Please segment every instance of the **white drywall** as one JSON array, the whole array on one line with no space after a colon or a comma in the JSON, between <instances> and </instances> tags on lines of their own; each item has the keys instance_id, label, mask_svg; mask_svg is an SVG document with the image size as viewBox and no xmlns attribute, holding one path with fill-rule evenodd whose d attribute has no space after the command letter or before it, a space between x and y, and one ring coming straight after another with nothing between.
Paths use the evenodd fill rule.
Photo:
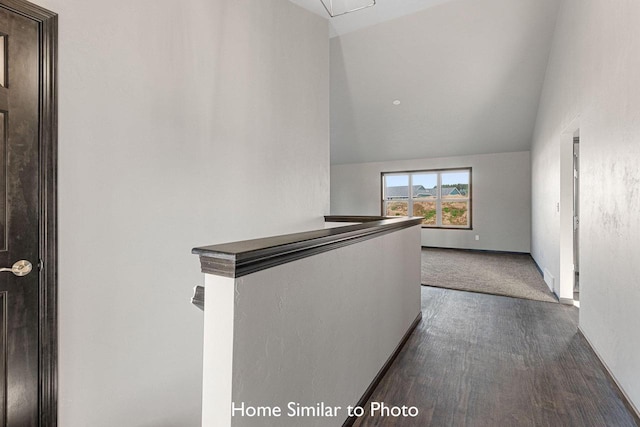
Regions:
<instances>
[{"instance_id":1,"label":"white drywall","mask_svg":"<svg viewBox=\"0 0 640 427\"><path fill-rule=\"evenodd\" d=\"M640 68L640 3L636 1L564 0L560 11L539 110L532 150L532 231L532 254L541 267L549 269L556 278L563 278L560 265L564 242L559 240L570 224L564 220L565 228L561 228L562 214L571 210L570 199L561 188L567 188L566 182L572 175L564 173L567 148L573 133L579 128L581 164L580 237L580 326L635 406L640 407L640 335L638 331L638 308L640 304L640 287L638 281L640 254L638 247L640 240L640 171L637 164L640 154L640 80L637 72ZM560 213L556 208L560 202Z\"/></svg>"},{"instance_id":2,"label":"white drywall","mask_svg":"<svg viewBox=\"0 0 640 427\"><path fill-rule=\"evenodd\" d=\"M232 405L233 369L233 348L235 303L235 279L208 274L205 274L205 298L204 329L203 340L204 344L203 355L203 367L202 426L217 427L229 426L230 422L229 412Z\"/></svg>"},{"instance_id":3,"label":"white drywall","mask_svg":"<svg viewBox=\"0 0 640 427\"><path fill-rule=\"evenodd\" d=\"M195 246L322 227L329 201L329 54L327 21L285 0L112 0L39 0L40 4L60 14L60 143L59 154L60 308L59 425L67 427L199 426L201 421L203 314L189 303L192 287L202 281L197 257L189 252Z\"/></svg>"},{"instance_id":4,"label":"white drywall","mask_svg":"<svg viewBox=\"0 0 640 427\"><path fill-rule=\"evenodd\" d=\"M388 21L331 39L331 163L339 164L522 151L529 151L559 0L455 0L430 7L413 14ZM377 6L345 17L351 19L374 13ZM393 100L400 100L402 104L395 106ZM388 0L403 4L406 0Z\"/></svg>"},{"instance_id":5,"label":"white drywall","mask_svg":"<svg viewBox=\"0 0 640 427\"><path fill-rule=\"evenodd\" d=\"M347 417L346 406L356 404L401 340L420 311L420 228L416 226L358 243L265 270L237 279L235 285L233 368L233 401L236 405L281 407L286 414L288 402L297 402L304 406L315 406L320 403L341 408L334 418L281 417L268 419L235 416L229 426L340 426ZM205 386L221 387L211 379L205 376ZM205 335L205 340L216 340L215 331ZM208 404L217 405L213 401L204 403L206 413ZM203 424L204 427L213 427L217 424Z\"/></svg>"},{"instance_id":6,"label":"white drywall","mask_svg":"<svg viewBox=\"0 0 640 427\"><path fill-rule=\"evenodd\" d=\"M473 230L450 230L422 229L422 246L525 252L530 252L530 208L531 204L530 152L507 153L441 158L338 165L331 165L331 215L381 215L381 172L472 167L472 220ZM475 240L476 235L480 235L480 240Z\"/></svg>"}]
</instances>

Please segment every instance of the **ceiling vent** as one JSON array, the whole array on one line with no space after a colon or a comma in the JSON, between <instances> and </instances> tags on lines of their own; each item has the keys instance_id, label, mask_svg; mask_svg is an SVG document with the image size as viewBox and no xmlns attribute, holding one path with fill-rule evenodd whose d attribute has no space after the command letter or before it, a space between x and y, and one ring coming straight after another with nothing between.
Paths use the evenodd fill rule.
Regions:
<instances>
[{"instance_id":1,"label":"ceiling vent","mask_svg":"<svg viewBox=\"0 0 640 427\"><path fill-rule=\"evenodd\" d=\"M374 6L376 4L376 0L320 0L327 12L332 18L338 16L353 12Z\"/></svg>"}]
</instances>

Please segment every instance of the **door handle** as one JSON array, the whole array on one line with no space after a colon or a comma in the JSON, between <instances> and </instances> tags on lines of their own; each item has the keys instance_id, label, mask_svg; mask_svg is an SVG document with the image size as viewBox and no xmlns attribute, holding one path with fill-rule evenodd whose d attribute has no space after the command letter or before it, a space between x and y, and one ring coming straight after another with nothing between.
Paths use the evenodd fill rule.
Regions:
<instances>
[{"instance_id":1,"label":"door handle","mask_svg":"<svg viewBox=\"0 0 640 427\"><path fill-rule=\"evenodd\" d=\"M0 272L12 272L16 276L22 277L28 275L32 270L32 265L29 261L25 260L21 260L16 262L15 262L11 268L0 268Z\"/></svg>"}]
</instances>

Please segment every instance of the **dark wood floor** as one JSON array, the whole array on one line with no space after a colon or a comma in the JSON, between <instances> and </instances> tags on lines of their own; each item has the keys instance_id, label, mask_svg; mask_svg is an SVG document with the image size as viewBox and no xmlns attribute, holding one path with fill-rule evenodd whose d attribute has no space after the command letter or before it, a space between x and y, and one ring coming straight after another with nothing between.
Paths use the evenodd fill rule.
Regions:
<instances>
[{"instance_id":1,"label":"dark wood floor","mask_svg":"<svg viewBox=\"0 0 640 427\"><path fill-rule=\"evenodd\" d=\"M372 395L370 402L383 402L389 406L416 406L420 412L416 418L373 417L368 413L355 422L355 426L596 426L637 426L633 416L625 406L617 389L577 328L577 308L556 304L443 289L422 287L423 319L388 372Z\"/></svg>"}]
</instances>

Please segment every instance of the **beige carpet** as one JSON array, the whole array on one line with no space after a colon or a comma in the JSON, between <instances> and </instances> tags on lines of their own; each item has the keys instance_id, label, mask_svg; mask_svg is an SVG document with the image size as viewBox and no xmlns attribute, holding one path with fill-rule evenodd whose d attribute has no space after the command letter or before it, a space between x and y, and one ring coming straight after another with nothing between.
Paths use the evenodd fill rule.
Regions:
<instances>
[{"instance_id":1,"label":"beige carpet","mask_svg":"<svg viewBox=\"0 0 640 427\"><path fill-rule=\"evenodd\" d=\"M536 267L532 258L527 254L500 253L444 249L422 248L422 271L421 277L423 285L468 291L499 295L548 302L557 302L556 298L550 291Z\"/></svg>"}]
</instances>

